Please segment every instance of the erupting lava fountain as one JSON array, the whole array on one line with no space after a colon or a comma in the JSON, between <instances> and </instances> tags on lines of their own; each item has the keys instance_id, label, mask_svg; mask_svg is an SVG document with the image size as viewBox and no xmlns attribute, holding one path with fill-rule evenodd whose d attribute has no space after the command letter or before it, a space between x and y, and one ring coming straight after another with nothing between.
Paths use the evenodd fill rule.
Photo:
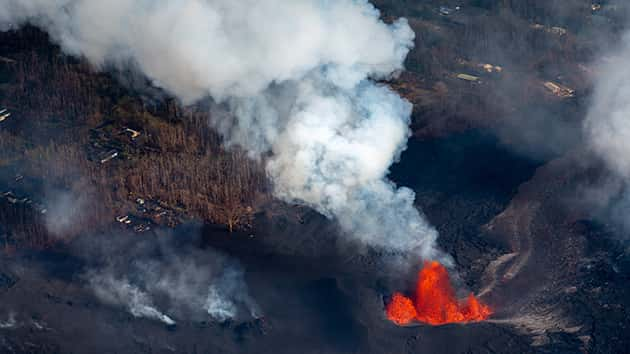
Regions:
<instances>
[{"instance_id":1,"label":"erupting lava fountain","mask_svg":"<svg viewBox=\"0 0 630 354\"><path fill-rule=\"evenodd\" d=\"M399 325L405 325L417 321L433 325L439 325L449 323L475 322L487 319L492 313L490 307L482 303L471 293L466 299L458 301L455 297L446 268L437 261L425 262L423 269L419 273L415 301L400 293L395 293L386 308L387 318Z\"/></svg>"}]
</instances>

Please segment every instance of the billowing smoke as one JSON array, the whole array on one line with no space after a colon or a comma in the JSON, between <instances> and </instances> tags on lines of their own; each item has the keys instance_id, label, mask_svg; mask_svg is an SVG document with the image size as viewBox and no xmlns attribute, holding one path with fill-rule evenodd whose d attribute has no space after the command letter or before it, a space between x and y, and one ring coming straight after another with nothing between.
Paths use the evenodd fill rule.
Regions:
<instances>
[{"instance_id":1,"label":"billowing smoke","mask_svg":"<svg viewBox=\"0 0 630 354\"><path fill-rule=\"evenodd\" d=\"M186 104L210 97L215 107L212 122L228 143L243 146L254 156L268 158L267 171L274 184L277 196L287 201L305 204L337 220L346 234L363 244L391 251L447 261L435 247L437 233L414 207L414 193L406 188L398 188L387 179L388 169L406 147L411 105L386 87L372 80L386 79L403 68L403 61L413 44L414 34L404 18L389 25L380 20L380 13L366 0L179 0L155 1L112 0L4 0L0 5L0 28L30 22L45 29L66 52L85 57L97 67L129 66L139 69L157 86L178 97Z\"/></svg>"},{"instance_id":2,"label":"billowing smoke","mask_svg":"<svg viewBox=\"0 0 630 354\"><path fill-rule=\"evenodd\" d=\"M125 308L134 316L158 320L170 325L175 323L177 319L196 320L205 320L209 318L219 321L231 319L248 319L259 316L258 306L250 296L243 271L239 264L227 257L211 250L200 250L194 246L195 240L188 235L174 235L159 233L158 237L137 235L133 238L97 237L85 237L74 244L78 255L84 258L88 265L83 277L99 299L107 304Z\"/></svg>"},{"instance_id":3,"label":"billowing smoke","mask_svg":"<svg viewBox=\"0 0 630 354\"><path fill-rule=\"evenodd\" d=\"M587 117L585 126L592 148L607 164L611 169L622 177L630 179L630 120L630 74L630 70L627 66L630 62L630 35L625 37L620 54L601 66L602 72L597 82L594 94L592 106Z\"/></svg>"},{"instance_id":4,"label":"billowing smoke","mask_svg":"<svg viewBox=\"0 0 630 354\"><path fill-rule=\"evenodd\" d=\"M587 199L606 220L626 230L630 230L630 224L628 220L628 212L630 208L630 80L630 32L623 39L619 48L609 57L598 65L601 71L597 79L591 106L586 119L584 126L590 149L595 155L601 159L613 174L601 182L598 186L589 188L586 193Z\"/></svg>"}]
</instances>

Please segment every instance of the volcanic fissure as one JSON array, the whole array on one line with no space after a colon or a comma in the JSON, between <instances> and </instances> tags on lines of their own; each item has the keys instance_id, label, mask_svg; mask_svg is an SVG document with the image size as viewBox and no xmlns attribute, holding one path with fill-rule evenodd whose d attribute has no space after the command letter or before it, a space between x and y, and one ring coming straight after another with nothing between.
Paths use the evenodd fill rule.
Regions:
<instances>
[{"instance_id":1,"label":"volcanic fissure","mask_svg":"<svg viewBox=\"0 0 630 354\"><path fill-rule=\"evenodd\" d=\"M478 300L472 293L465 299L457 300L452 286L447 269L437 261L429 261L424 263L424 267L419 271L415 298L413 299L398 292L393 295L386 308L386 313L389 320L399 325L407 325L416 322L426 323L432 325L440 325L450 323L460 323L481 321L487 319L492 313L492 308Z\"/></svg>"}]
</instances>

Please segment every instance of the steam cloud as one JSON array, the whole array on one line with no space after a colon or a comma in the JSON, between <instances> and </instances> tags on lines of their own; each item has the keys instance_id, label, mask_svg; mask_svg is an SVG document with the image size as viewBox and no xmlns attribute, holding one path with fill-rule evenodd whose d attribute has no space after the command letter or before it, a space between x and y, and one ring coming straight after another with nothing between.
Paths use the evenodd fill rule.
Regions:
<instances>
[{"instance_id":1,"label":"steam cloud","mask_svg":"<svg viewBox=\"0 0 630 354\"><path fill-rule=\"evenodd\" d=\"M4 0L0 5L0 29L29 22L45 29L68 53L85 57L97 67L130 66L138 68L157 86L177 96L187 105L210 96L215 104L212 122L230 145L241 145L255 157L269 157L267 171L274 184L276 195L286 201L305 204L338 221L345 233L364 244L394 252L447 261L434 245L438 234L413 205L415 195L410 189L397 187L385 177L390 166L407 146L411 105L388 88L373 81L389 77L402 68L415 36L405 18L388 25L379 19L380 13L366 0L185 0L153 1L114 0L110 1L75 0Z\"/></svg>"}]
</instances>

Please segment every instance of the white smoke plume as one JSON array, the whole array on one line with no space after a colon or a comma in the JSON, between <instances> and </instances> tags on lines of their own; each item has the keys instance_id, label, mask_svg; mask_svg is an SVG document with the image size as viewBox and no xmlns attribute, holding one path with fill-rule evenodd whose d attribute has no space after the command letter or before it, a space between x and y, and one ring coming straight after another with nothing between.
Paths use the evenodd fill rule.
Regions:
<instances>
[{"instance_id":1,"label":"white smoke plume","mask_svg":"<svg viewBox=\"0 0 630 354\"><path fill-rule=\"evenodd\" d=\"M219 278L214 280L208 291L208 295L205 302L204 307L208 314L213 318L219 321L223 321L237 317L239 306L250 309L250 315L255 318L259 317L257 306L249 295L248 291L243 291L243 287L246 286L242 271L239 269L231 267L226 269Z\"/></svg>"},{"instance_id":2,"label":"white smoke plume","mask_svg":"<svg viewBox=\"0 0 630 354\"><path fill-rule=\"evenodd\" d=\"M132 66L140 70L157 86L178 97L186 104L210 97L216 102L213 123L229 144L241 145L255 156L269 157L267 171L273 182L277 196L287 201L306 204L337 220L347 235L366 245L420 257L447 260L436 248L437 233L414 207L414 193L406 188L398 188L387 179L388 168L407 146L411 105L388 88L372 81L389 77L403 68L404 59L413 45L414 35L405 18L388 25L380 20L380 13L366 0L175 0L153 1L119 0L5 0L0 3L0 29L29 22L45 29L66 52L86 58L97 67Z\"/></svg>"},{"instance_id":3,"label":"white smoke plume","mask_svg":"<svg viewBox=\"0 0 630 354\"><path fill-rule=\"evenodd\" d=\"M126 306L131 314L136 317L144 317L161 321L168 325L174 325L175 321L168 316L159 311L153 304L150 296L124 278L115 278L109 273L100 274L94 273L88 276L91 285L97 297L106 303L113 305Z\"/></svg>"},{"instance_id":4,"label":"white smoke plume","mask_svg":"<svg viewBox=\"0 0 630 354\"><path fill-rule=\"evenodd\" d=\"M8 314L7 319L6 321L2 320L0 320L0 329L11 329L16 328L17 325L18 327L18 323L16 320L16 316L15 312L11 311Z\"/></svg>"},{"instance_id":5,"label":"white smoke plume","mask_svg":"<svg viewBox=\"0 0 630 354\"><path fill-rule=\"evenodd\" d=\"M590 150L603 161L612 174L600 181L599 185L589 187L585 194L587 203L594 208L598 217L602 218L625 231L630 230L628 215L630 208L630 68L630 31L623 38L619 46L597 65L600 71L596 81L592 102L584 124L584 129Z\"/></svg>"},{"instance_id":6,"label":"white smoke plume","mask_svg":"<svg viewBox=\"0 0 630 354\"><path fill-rule=\"evenodd\" d=\"M214 320L223 321L230 319L247 319L258 317L258 306L250 296L242 267L236 262L225 256L210 249L200 250L194 246L197 232L193 230L189 235L184 231L176 235L160 233L156 236L114 237L82 237L75 243L76 253L88 263L83 277L100 300L107 304L126 308L132 315L161 321L169 325L175 324L177 319L196 320L205 320L209 317Z\"/></svg>"},{"instance_id":7,"label":"white smoke plume","mask_svg":"<svg viewBox=\"0 0 630 354\"><path fill-rule=\"evenodd\" d=\"M72 191L55 190L48 193L46 204L46 211L44 219L47 230L53 235L57 236L61 236L71 231L73 226L83 221L85 217L85 207L89 204L86 193L75 193Z\"/></svg>"},{"instance_id":8,"label":"white smoke plume","mask_svg":"<svg viewBox=\"0 0 630 354\"><path fill-rule=\"evenodd\" d=\"M630 70L628 66L630 62L630 33L624 39L619 53L600 66L602 71L597 80L591 107L585 123L586 134L595 153L602 158L613 171L623 178L630 179Z\"/></svg>"}]
</instances>

